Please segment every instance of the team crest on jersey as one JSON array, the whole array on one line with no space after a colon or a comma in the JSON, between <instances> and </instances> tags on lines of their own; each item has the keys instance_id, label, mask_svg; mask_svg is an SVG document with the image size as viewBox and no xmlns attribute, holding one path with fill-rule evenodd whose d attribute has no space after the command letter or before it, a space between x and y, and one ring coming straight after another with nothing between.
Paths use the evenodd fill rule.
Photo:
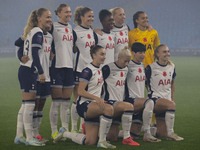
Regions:
<instances>
[{"instance_id":1,"label":"team crest on jersey","mask_svg":"<svg viewBox=\"0 0 200 150\"><path fill-rule=\"evenodd\" d=\"M144 40L142 41L147 42L147 38L146 37L142 39Z\"/></svg>"},{"instance_id":2,"label":"team crest on jersey","mask_svg":"<svg viewBox=\"0 0 200 150\"><path fill-rule=\"evenodd\" d=\"M108 38L111 42L112 40L111 36L108 36Z\"/></svg>"},{"instance_id":3,"label":"team crest on jersey","mask_svg":"<svg viewBox=\"0 0 200 150\"><path fill-rule=\"evenodd\" d=\"M121 31L120 30L120 35L123 36L123 32Z\"/></svg>"},{"instance_id":4,"label":"team crest on jersey","mask_svg":"<svg viewBox=\"0 0 200 150\"><path fill-rule=\"evenodd\" d=\"M69 32L68 28L65 28L65 32L68 33Z\"/></svg>"},{"instance_id":5,"label":"team crest on jersey","mask_svg":"<svg viewBox=\"0 0 200 150\"><path fill-rule=\"evenodd\" d=\"M120 76L123 77L124 76L123 72L120 72Z\"/></svg>"},{"instance_id":6,"label":"team crest on jersey","mask_svg":"<svg viewBox=\"0 0 200 150\"><path fill-rule=\"evenodd\" d=\"M91 35L89 34L87 34L88 39L91 39Z\"/></svg>"},{"instance_id":7,"label":"team crest on jersey","mask_svg":"<svg viewBox=\"0 0 200 150\"><path fill-rule=\"evenodd\" d=\"M138 70L139 73L142 73L142 69L140 67Z\"/></svg>"},{"instance_id":8,"label":"team crest on jersey","mask_svg":"<svg viewBox=\"0 0 200 150\"><path fill-rule=\"evenodd\" d=\"M37 38L37 40L40 44L42 41L42 36L38 35Z\"/></svg>"},{"instance_id":9,"label":"team crest on jersey","mask_svg":"<svg viewBox=\"0 0 200 150\"><path fill-rule=\"evenodd\" d=\"M167 74L164 70L163 75L165 78L167 75Z\"/></svg>"}]
</instances>

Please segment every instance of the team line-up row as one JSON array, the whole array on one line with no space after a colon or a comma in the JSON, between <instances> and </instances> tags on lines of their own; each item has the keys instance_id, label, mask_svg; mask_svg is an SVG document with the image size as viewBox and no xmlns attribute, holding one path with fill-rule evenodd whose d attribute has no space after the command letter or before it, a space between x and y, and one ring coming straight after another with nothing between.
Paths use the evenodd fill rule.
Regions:
<instances>
[{"instance_id":1,"label":"team line-up row","mask_svg":"<svg viewBox=\"0 0 200 150\"><path fill-rule=\"evenodd\" d=\"M44 106L47 98L51 95L52 101L49 115L53 141L57 142L66 138L72 139L75 143L86 145L92 145L97 143L97 147L108 148L117 148L106 140L115 141L119 136L123 137L122 143L128 145L141 145L132 139L138 139L140 134L142 125L144 134L143 140L147 142L160 142L161 140L155 137L157 135L171 140L180 141L184 139L174 133L175 102L174 101L174 80L176 76L175 67L173 63L169 60L170 54L168 47L160 43L157 31L148 25L148 18L145 12L141 11L136 12L133 16L133 20L135 28L131 31L125 23L125 14L123 8L116 8L109 10L104 9L99 12L99 18L103 28L95 30L91 29L94 18L94 14L91 8L85 7L77 7L74 14L74 19L77 26L73 30L69 23L72 15L70 6L64 4L60 4L55 12L60 21L52 23L51 17L51 13L48 9L42 8L33 11L29 17L23 35L14 43L18 48L17 54L20 61L18 76L22 93L22 104L17 117L17 131L14 143L36 146L44 146L47 141L39 133L39 129L42 119ZM150 128L153 111L156 115L157 128ZM84 133L80 133L77 129L77 122L79 115L82 119L80 129ZM59 116L59 108L62 127L58 130L57 124ZM148 88L148 98L144 98L145 83ZM71 109L71 114L69 108L72 92L74 100ZM71 132L69 132L69 123L70 113L71 115ZM120 131L120 123L122 123L122 131ZM26 137L22 134L25 129Z\"/></svg>"}]
</instances>

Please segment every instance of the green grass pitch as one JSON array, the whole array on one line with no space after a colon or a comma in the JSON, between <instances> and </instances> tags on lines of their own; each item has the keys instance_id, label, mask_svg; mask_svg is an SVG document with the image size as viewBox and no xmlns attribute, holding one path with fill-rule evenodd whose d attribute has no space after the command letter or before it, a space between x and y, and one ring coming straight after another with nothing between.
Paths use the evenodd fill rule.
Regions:
<instances>
[{"instance_id":1,"label":"green grass pitch","mask_svg":"<svg viewBox=\"0 0 200 150\"><path fill-rule=\"evenodd\" d=\"M168 141L163 138L161 143L144 143L141 138L138 142L142 145L138 147L132 146L126 146L121 144L121 139L116 142L112 143L117 146L117 149L123 150L190 150L199 150L200 148L200 106L200 57L173 57L172 60L176 66L177 77L175 82L176 86L175 93L176 111L175 126L175 130L179 135L184 137L186 139L182 142ZM0 150L37 150L35 149L43 150L73 150L77 149L81 150L83 149L92 150L97 149L96 145L92 146L84 146L74 143L70 140L54 144L50 138L51 133L50 129L49 116L49 111L51 102L51 98L48 99L44 109L44 115L40 130L40 133L46 138L50 140L45 147L28 147L24 145L15 145L13 141L15 137L16 129L16 124L17 114L21 104L21 95L17 76L19 64L18 60L15 58L0 58Z\"/></svg>"}]
</instances>

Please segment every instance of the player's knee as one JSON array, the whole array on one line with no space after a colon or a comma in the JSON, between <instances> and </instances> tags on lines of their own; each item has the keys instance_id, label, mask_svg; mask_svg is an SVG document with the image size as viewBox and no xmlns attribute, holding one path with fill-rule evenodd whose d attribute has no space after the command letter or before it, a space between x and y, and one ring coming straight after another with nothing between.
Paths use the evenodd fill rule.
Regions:
<instances>
[{"instance_id":1,"label":"player's knee","mask_svg":"<svg viewBox=\"0 0 200 150\"><path fill-rule=\"evenodd\" d=\"M104 111L104 115L113 116L114 112L114 110L112 106L107 104L105 104L105 107L103 113Z\"/></svg>"},{"instance_id":2,"label":"player's knee","mask_svg":"<svg viewBox=\"0 0 200 150\"><path fill-rule=\"evenodd\" d=\"M123 106L125 112L126 111L133 111L134 109L133 105L131 103L125 102L124 103L124 108Z\"/></svg>"},{"instance_id":3,"label":"player's knee","mask_svg":"<svg viewBox=\"0 0 200 150\"><path fill-rule=\"evenodd\" d=\"M175 102L171 101L172 102L168 105L167 110L175 110L176 106Z\"/></svg>"}]
</instances>

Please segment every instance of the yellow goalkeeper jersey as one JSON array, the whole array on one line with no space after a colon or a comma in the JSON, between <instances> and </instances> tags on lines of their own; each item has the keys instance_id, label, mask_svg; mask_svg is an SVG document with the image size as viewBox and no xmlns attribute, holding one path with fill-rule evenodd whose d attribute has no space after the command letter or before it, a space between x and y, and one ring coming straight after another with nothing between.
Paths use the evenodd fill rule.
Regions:
<instances>
[{"instance_id":1,"label":"yellow goalkeeper jersey","mask_svg":"<svg viewBox=\"0 0 200 150\"><path fill-rule=\"evenodd\" d=\"M138 28L136 28L130 31L129 32L129 46L130 48L132 44L136 42L139 42L145 45L146 47L145 57L143 62L145 65L145 67L154 62L154 58L153 57L154 53L154 49L159 45L160 45L160 42L157 31L154 29L150 31L146 30L147 31L142 31ZM132 57L133 59L133 56Z\"/></svg>"}]
</instances>

